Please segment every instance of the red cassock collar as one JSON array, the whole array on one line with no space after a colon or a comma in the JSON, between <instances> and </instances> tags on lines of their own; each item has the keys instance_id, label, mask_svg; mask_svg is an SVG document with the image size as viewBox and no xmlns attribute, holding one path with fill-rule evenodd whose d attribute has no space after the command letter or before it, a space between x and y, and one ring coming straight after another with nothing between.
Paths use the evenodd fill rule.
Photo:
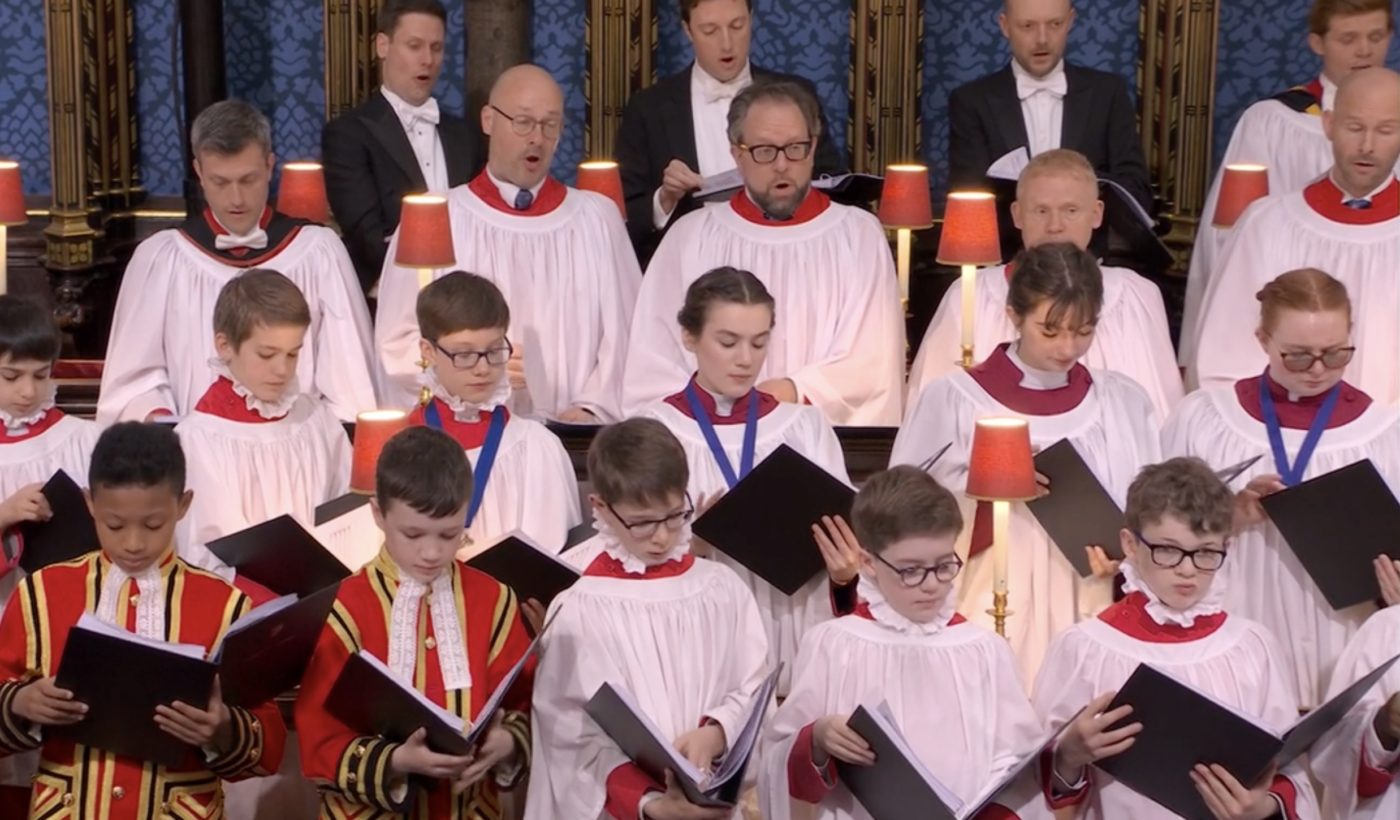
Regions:
<instances>
[{"instance_id":1,"label":"red cassock collar","mask_svg":"<svg viewBox=\"0 0 1400 820\"><path fill-rule=\"evenodd\" d=\"M591 577L606 577L627 580L654 580L681 576L691 569L695 561L694 554L687 553L677 559L659 565L647 567L643 574L629 573L624 570L622 562L603 552L598 555L582 574Z\"/></svg>"},{"instance_id":2,"label":"red cassock collar","mask_svg":"<svg viewBox=\"0 0 1400 820\"><path fill-rule=\"evenodd\" d=\"M435 396L432 400L436 406L443 430L461 445L464 450L478 449L484 445L489 430L491 414L479 414L477 421L465 422L457 420L451 407ZM426 426L425 406L419 405L409 416L409 424L415 426ZM504 409L507 424L510 419L509 411Z\"/></svg>"},{"instance_id":3,"label":"red cassock collar","mask_svg":"<svg viewBox=\"0 0 1400 820\"><path fill-rule=\"evenodd\" d=\"M1283 428L1308 430L1326 398L1326 394L1290 400L1286 391L1266 374L1265 379L1269 386L1269 391L1275 402L1280 424ZM1369 407L1373 401L1369 395L1343 381L1338 402L1326 428L1331 429L1345 425L1359 418ZM1236 398L1242 408L1258 422L1265 423L1260 398L1260 380L1257 376L1236 381L1235 388Z\"/></svg>"},{"instance_id":4,"label":"red cassock collar","mask_svg":"<svg viewBox=\"0 0 1400 820\"><path fill-rule=\"evenodd\" d=\"M28 425L25 431L17 435L11 436L4 427L0 425L0 444L16 443L34 438L42 434L51 428L61 420L65 414L56 407L51 407L41 419L32 425Z\"/></svg>"},{"instance_id":5,"label":"red cassock collar","mask_svg":"<svg viewBox=\"0 0 1400 820\"><path fill-rule=\"evenodd\" d=\"M565 200L567 193L567 187L551 177L546 178L538 194L528 209L516 210L513 205L504 201L497 186L490 178L487 172L483 171L469 183L469 189L488 205L497 211L519 216L541 216L556 210Z\"/></svg>"},{"instance_id":6,"label":"red cassock collar","mask_svg":"<svg viewBox=\"0 0 1400 820\"><path fill-rule=\"evenodd\" d=\"M1333 182L1329 173L1305 188L1303 194L1305 201L1317 213L1330 221L1351 225L1373 225L1400 217L1400 181L1392 177L1388 185L1371 198L1371 207L1367 209L1355 209L1346 207L1343 202L1348 196Z\"/></svg>"},{"instance_id":7,"label":"red cassock collar","mask_svg":"<svg viewBox=\"0 0 1400 820\"><path fill-rule=\"evenodd\" d=\"M1175 624L1159 624L1148 614L1146 607L1148 600L1143 592L1133 592L1101 613L1098 618L1120 632L1133 638L1147 642L1168 644L1190 642L1204 638L1216 632L1226 621L1227 613L1223 612L1196 617L1191 627L1182 627Z\"/></svg>"},{"instance_id":8,"label":"red cassock collar","mask_svg":"<svg viewBox=\"0 0 1400 820\"><path fill-rule=\"evenodd\" d=\"M770 219L750 197L745 187L729 200L733 211L749 222L769 227L787 227L809 222L824 213L831 206L831 200L824 192L810 188L807 195L789 220Z\"/></svg>"},{"instance_id":9,"label":"red cassock collar","mask_svg":"<svg viewBox=\"0 0 1400 820\"><path fill-rule=\"evenodd\" d=\"M868 603L861 601L857 605L852 614L858 617L872 622L876 621L869 607ZM947 626L953 626L966 623L966 619L959 613L955 613L948 621Z\"/></svg>"},{"instance_id":10,"label":"red cassock collar","mask_svg":"<svg viewBox=\"0 0 1400 820\"><path fill-rule=\"evenodd\" d=\"M1009 343L1001 343L988 358L967 372L994 399L1014 412L1030 415L1047 416L1065 413L1079 406L1087 395L1093 379L1087 368L1077 362L1069 372L1066 386L1049 390L1036 390L1021 386L1024 374L1008 356Z\"/></svg>"},{"instance_id":11,"label":"red cassock collar","mask_svg":"<svg viewBox=\"0 0 1400 820\"><path fill-rule=\"evenodd\" d=\"M759 403L758 412L759 419L778 409L780 402L770 394L755 390L736 401L729 415L719 415L713 395L697 384L693 375L689 383L695 387L695 392L711 423L717 426L726 425L744 424L750 400L753 395L757 395ZM689 418L694 419L694 415L687 400L685 390L665 398L665 402Z\"/></svg>"},{"instance_id":12,"label":"red cassock collar","mask_svg":"<svg viewBox=\"0 0 1400 820\"><path fill-rule=\"evenodd\" d=\"M233 383L226 377L220 376L205 392L195 407L195 411L241 423L259 424L279 421L287 416L284 414L275 418L265 418L247 406L246 398L235 393Z\"/></svg>"}]
</instances>

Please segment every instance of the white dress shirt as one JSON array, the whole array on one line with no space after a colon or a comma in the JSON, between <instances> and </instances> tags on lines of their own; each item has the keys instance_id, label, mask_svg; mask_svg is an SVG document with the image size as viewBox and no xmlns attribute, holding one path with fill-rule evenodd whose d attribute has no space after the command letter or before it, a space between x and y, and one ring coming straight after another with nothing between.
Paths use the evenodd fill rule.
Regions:
<instances>
[{"instance_id":1,"label":"white dress shirt","mask_svg":"<svg viewBox=\"0 0 1400 820\"><path fill-rule=\"evenodd\" d=\"M515 202L515 198L522 189L512 183L502 180L493 174L488 167L487 174L489 179L496 187L507 204L513 207ZM541 179L536 185L529 189L533 200L537 198L540 191L544 185L545 179Z\"/></svg>"},{"instance_id":2,"label":"white dress shirt","mask_svg":"<svg viewBox=\"0 0 1400 820\"><path fill-rule=\"evenodd\" d=\"M435 193L445 193L450 187L445 155L437 127L440 117L437 101L431 98L420 106L413 106L386 87L381 86L381 92L399 119L414 153L429 191Z\"/></svg>"},{"instance_id":3,"label":"white dress shirt","mask_svg":"<svg viewBox=\"0 0 1400 820\"><path fill-rule=\"evenodd\" d=\"M1319 79L1323 92L1322 98L1320 102L1322 110L1328 111L1333 109L1338 88L1337 84L1332 81L1324 74L1320 74Z\"/></svg>"},{"instance_id":4,"label":"white dress shirt","mask_svg":"<svg viewBox=\"0 0 1400 820\"><path fill-rule=\"evenodd\" d=\"M736 169L736 164L730 151L727 117L732 99L752 83L751 64L747 63L738 75L730 82L721 82L703 70L697 62L691 69L691 101L698 166L695 170L703 179ZM653 216L655 227L659 230L667 224L671 214L661 208L661 189L657 188L653 198Z\"/></svg>"},{"instance_id":5,"label":"white dress shirt","mask_svg":"<svg viewBox=\"0 0 1400 820\"><path fill-rule=\"evenodd\" d=\"M1031 156L1060 147L1063 116L1063 99L1068 90L1063 60L1043 78L1035 78L1013 59L1011 65L1023 114Z\"/></svg>"}]
</instances>

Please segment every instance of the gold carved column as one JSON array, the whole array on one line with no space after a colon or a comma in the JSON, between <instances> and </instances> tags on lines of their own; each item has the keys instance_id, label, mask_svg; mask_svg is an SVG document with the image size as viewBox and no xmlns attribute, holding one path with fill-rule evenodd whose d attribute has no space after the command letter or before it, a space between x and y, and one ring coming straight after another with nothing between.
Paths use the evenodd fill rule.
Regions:
<instances>
[{"instance_id":1,"label":"gold carved column","mask_svg":"<svg viewBox=\"0 0 1400 820\"><path fill-rule=\"evenodd\" d=\"M923 3L894 0L853 0L851 25L852 63L850 78L851 114L849 146L853 171L880 174L887 164L920 161L920 129L919 101L922 88Z\"/></svg>"},{"instance_id":2,"label":"gold carved column","mask_svg":"<svg viewBox=\"0 0 1400 820\"><path fill-rule=\"evenodd\" d=\"M378 84L377 62L374 47L376 20L382 0L323 0L323 37L325 58L324 81L327 120L333 119L359 104Z\"/></svg>"},{"instance_id":3,"label":"gold carved column","mask_svg":"<svg viewBox=\"0 0 1400 820\"><path fill-rule=\"evenodd\" d=\"M586 51L585 86L586 114L584 142L585 159L610 158L625 107L632 93L656 81L655 51L658 27L655 0L590 0L585 26L585 47Z\"/></svg>"},{"instance_id":4,"label":"gold carved column","mask_svg":"<svg viewBox=\"0 0 1400 820\"><path fill-rule=\"evenodd\" d=\"M1172 228L1165 239L1180 264L1190 250L1210 181L1210 175L1219 0L1142 0L1140 16L1141 55L1139 65L1139 86L1142 116L1141 132L1150 175L1158 182Z\"/></svg>"}]
</instances>

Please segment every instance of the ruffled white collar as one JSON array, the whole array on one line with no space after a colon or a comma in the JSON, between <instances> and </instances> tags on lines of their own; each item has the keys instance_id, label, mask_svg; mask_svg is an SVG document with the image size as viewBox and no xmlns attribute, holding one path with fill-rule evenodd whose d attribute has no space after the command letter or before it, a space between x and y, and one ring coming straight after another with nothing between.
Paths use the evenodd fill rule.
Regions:
<instances>
[{"instance_id":1,"label":"ruffled white collar","mask_svg":"<svg viewBox=\"0 0 1400 820\"><path fill-rule=\"evenodd\" d=\"M1183 610L1173 608L1164 603L1139 576L1131 560L1124 560L1119 568L1124 578L1123 588L1127 593L1140 592L1145 596L1148 602L1145 607L1146 613L1159 625L1171 624L1181 627L1192 627L1196 618L1218 614L1223 610L1224 592L1224 580L1218 577L1214 578L1205 596L1190 608Z\"/></svg>"},{"instance_id":2,"label":"ruffled white collar","mask_svg":"<svg viewBox=\"0 0 1400 820\"><path fill-rule=\"evenodd\" d=\"M6 434L10 437L20 436L28 432L29 428L41 422L55 405L56 401L53 391L32 414L22 417L15 417L0 408L0 423L3 423Z\"/></svg>"},{"instance_id":3,"label":"ruffled white collar","mask_svg":"<svg viewBox=\"0 0 1400 820\"><path fill-rule=\"evenodd\" d=\"M280 397L274 402L263 401L256 396L233 375L226 362L217 357L209 359L209 365L219 375L229 380L233 387L234 393L245 400L246 407L264 419L271 420L279 419L287 415L295 404L300 394L299 382L295 374L290 380Z\"/></svg>"},{"instance_id":4,"label":"ruffled white collar","mask_svg":"<svg viewBox=\"0 0 1400 820\"><path fill-rule=\"evenodd\" d=\"M690 550L691 532L689 522L684 526L675 547L665 557L659 564L649 564L633 554L621 544L616 532L596 508L593 512L594 525L596 533L602 540L603 552L618 562L625 573L632 575L644 575L649 568L674 561L681 561Z\"/></svg>"},{"instance_id":5,"label":"ruffled white collar","mask_svg":"<svg viewBox=\"0 0 1400 820\"><path fill-rule=\"evenodd\" d=\"M495 390L484 402L477 404L469 402L451 393L439 380L434 368L429 368L423 372L423 382L435 397L446 403L453 412L454 419L460 422L469 423L478 422L482 414L488 414L498 407L506 404L511 396L511 389L508 378L502 377Z\"/></svg>"},{"instance_id":6,"label":"ruffled white collar","mask_svg":"<svg viewBox=\"0 0 1400 820\"><path fill-rule=\"evenodd\" d=\"M908 635L919 636L927 636L936 634L943 630L956 613L956 595L951 588L940 611L932 620L925 622L916 622L897 612L882 594L877 584L863 573L859 576L858 587L859 599L866 604L876 622L897 632Z\"/></svg>"},{"instance_id":7,"label":"ruffled white collar","mask_svg":"<svg viewBox=\"0 0 1400 820\"><path fill-rule=\"evenodd\" d=\"M1025 363L1019 356L1017 352L1019 341L1008 346L1007 355L1010 360L1022 374L1021 387L1034 390L1050 390L1062 388L1069 383L1069 374L1065 372L1048 371L1032 367Z\"/></svg>"}]
</instances>

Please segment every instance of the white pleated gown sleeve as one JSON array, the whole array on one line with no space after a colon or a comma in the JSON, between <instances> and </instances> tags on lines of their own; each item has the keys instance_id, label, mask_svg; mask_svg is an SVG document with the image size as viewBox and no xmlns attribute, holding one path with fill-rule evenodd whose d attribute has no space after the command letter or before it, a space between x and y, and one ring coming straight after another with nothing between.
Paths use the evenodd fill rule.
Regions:
<instances>
[{"instance_id":1,"label":"white pleated gown sleeve","mask_svg":"<svg viewBox=\"0 0 1400 820\"><path fill-rule=\"evenodd\" d=\"M767 726L759 785L763 820L869 820L870 816L843 785L838 784L817 807L789 798L788 761L802 729L828 714L848 716L860 705L873 708L885 701L922 764L965 803L978 799L988 785L1008 771L1018 758L1035 749L1041 734L1041 723L1028 702L1016 663L1004 639L969 623L951 625L930 636L904 634L854 614L821 624L806 634L796 661L792 691ZM1023 820L1051 817L1033 785L1012 792L1023 799L1006 803Z\"/></svg>"},{"instance_id":2,"label":"white pleated gown sleeve","mask_svg":"<svg viewBox=\"0 0 1400 820\"><path fill-rule=\"evenodd\" d=\"M513 394L510 408L520 414L535 413L551 417L574 405L585 407L605 421L619 420L619 394L630 319L642 276L618 209L609 199L592 192L568 189L563 202L554 210L534 217L503 213L486 204L465 184L448 192L456 266L432 271L434 279L458 269L487 277L501 290L513 314L510 336L523 358L528 389ZM420 272L394 265L398 233L390 241L380 282L375 339L388 381L391 406L410 407L417 401L421 370L416 305Z\"/></svg>"},{"instance_id":3,"label":"white pleated gown sleeve","mask_svg":"<svg viewBox=\"0 0 1400 820\"><path fill-rule=\"evenodd\" d=\"M1151 281L1126 268L1103 267L1104 301L1094 341L1080 362L1090 368L1116 371L1134 380L1146 391L1160 418L1166 418L1183 396L1183 387L1169 333L1164 302L1159 288ZM924 336L908 377L906 416L911 415L918 396L930 382L961 367L962 309L962 280L956 278L945 293ZM1006 301L1009 288L1003 265L979 270L976 277L974 340L974 362L980 362L1000 344L1016 340L1016 330L1007 314Z\"/></svg>"},{"instance_id":4,"label":"white pleated gown sleeve","mask_svg":"<svg viewBox=\"0 0 1400 820\"><path fill-rule=\"evenodd\" d=\"M1275 526L1267 523L1235 533L1229 556L1216 582L1226 584L1225 609L1260 623L1279 639L1282 649L1280 663L1304 708L1317 707L1327 689L1331 668L1374 606L1368 603L1334 611ZM1218 469L1263 454L1263 458L1231 484L1236 491L1257 475L1276 473L1265 426L1244 411L1232 386L1198 391L1189 395L1163 430L1164 456L1197 456ZM1395 411L1373 403L1360 417L1346 425L1325 430L1303 477L1307 480L1370 457L1393 491L1400 494L1400 422ZM1284 444L1289 454L1297 454L1307 430L1282 429Z\"/></svg>"},{"instance_id":5,"label":"white pleated gown sleeve","mask_svg":"<svg viewBox=\"0 0 1400 820\"><path fill-rule=\"evenodd\" d=\"M1217 631L1204 638L1180 643L1149 643L1129 636L1098 619L1086 621L1055 638L1034 686L1032 702L1049 732L1067 723L1094 697L1120 689L1140 663L1147 663L1223 704L1249 715L1279 734L1296 722L1298 714L1275 638L1258 624L1230 614ZM1176 820L1180 818L1097 769L1090 769L1091 791L1077 816L1089 820ZM1296 787L1299 820L1317 820L1320 811L1307 773L1296 763L1280 772Z\"/></svg>"},{"instance_id":6,"label":"white pleated gown sleeve","mask_svg":"<svg viewBox=\"0 0 1400 820\"><path fill-rule=\"evenodd\" d=\"M1362 699L1343 722L1314 746L1310 753L1312 771L1325 787L1324 807L1332 820L1392 820L1400 815L1400 779L1396 779L1397 755L1382 748L1373 726L1373 719L1378 709L1400 690L1400 665L1395 665ZM1328 696L1334 696L1400 652L1400 607L1391 606L1374 614L1359 631L1338 660ZM1374 773L1363 779L1370 780L1367 797L1361 795L1363 745L1367 768L1388 771L1390 783L1377 782Z\"/></svg>"},{"instance_id":7,"label":"white pleated gown sleeve","mask_svg":"<svg viewBox=\"0 0 1400 820\"><path fill-rule=\"evenodd\" d=\"M768 633L768 667L785 664L778 686L779 696L787 695L792 663L805 630L833 617L828 576L823 572L789 597L717 549L713 558L731 569L752 592ZM843 451L830 425L815 407L783 403L760 420L755 449L755 463L760 462L780 446L786 444L849 486ZM726 481L695 421L664 401L654 403L638 415L658 419L672 431L686 452L690 473L689 491L694 504L727 490ZM732 467L738 467L745 428L743 424L719 425L714 427ZM814 540L802 545L818 551Z\"/></svg>"},{"instance_id":8,"label":"white pleated gown sleeve","mask_svg":"<svg viewBox=\"0 0 1400 820\"><path fill-rule=\"evenodd\" d=\"M1086 398L1073 410L1057 416L1027 416L1013 412L992 398L971 376L959 369L927 386L893 444L890 464L920 464L948 444L952 446L930 470L931 475L959 499L966 525L956 548L967 559L976 504L964 495L975 420L991 416L1027 418L1033 446L1047 447L1068 438L1111 496L1122 507L1131 482L1143 466L1160 461L1160 429L1153 406L1141 388L1125 376L1107 371L1091 371L1093 383ZM1014 614L1007 619L1006 631L1028 687L1053 636L1083 619L1091 618L1111 603L1112 589L1108 579L1082 579L1022 502L1011 505L1008 575L1009 608ZM984 612L992 605L993 569L990 549L970 559L958 579L958 610L983 627L993 628L991 617Z\"/></svg>"},{"instance_id":9,"label":"white pleated gown sleeve","mask_svg":"<svg viewBox=\"0 0 1400 820\"><path fill-rule=\"evenodd\" d=\"M900 423L904 353L904 324L893 261L885 234L871 213L833 203L809 222L782 227L753 224L727 206L704 208L683 217L670 228L649 265L635 309L623 388L623 408L632 415L684 383L696 369L695 356L684 349L676 316L690 284L709 270L728 265L754 273L774 296L776 329L759 379L791 378L802 396L821 409L831 424L857 426L896 426Z\"/></svg>"},{"instance_id":10,"label":"white pleated gown sleeve","mask_svg":"<svg viewBox=\"0 0 1400 820\"><path fill-rule=\"evenodd\" d=\"M626 687L642 710L664 735L673 739L700 726L706 717L723 726L727 738L734 738L765 675L766 637L750 593L727 568L710 561L697 561L684 575L651 579L587 576L552 601L547 618L554 622L542 640L534 686L532 718L533 758L524 820L604 820L607 776L628 759L583 710L586 703L604 682Z\"/></svg>"},{"instance_id":11,"label":"white pleated gown sleeve","mask_svg":"<svg viewBox=\"0 0 1400 820\"><path fill-rule=\"evenodd\" d=\"M1400 366L1396 365L1400 341L1400 275L1400 217L1371 225L1342 224L1322 217L1307 204L1302 193L1296 192L1257 200L1243 214L1209 284L1202 308L1194 359L1188 364L1201 388L1225 385L1263 372L1268 360L1254 334L1259 310L1256 295L1263 285L1287 271L1314 266L1332 275L1346 286L1353 310L1352 341L1357 350L1345 373L1346 380L1387 406L1400 407Z\"/></svg>"},{"instance_id":12,"label":"white pleated gown sleeve","mask_svg":"<svg viewBox=\"0 0 1400 820\"><path fill-rule=\"evenodd\" d=\"M512 416L505 428L477 516L468 531L474 546L483 547L495 538L519 530L545 550L557 553L566 543L569 530L580 523L579 493L574 468L561 442L545 425L521 416ZM481 448L466 451L472 465L478 464Z\"/></svg>"},{"instance_id":13,"label":"white pleated gown sleeve","mask_svg":"<svg viewBox=\"0 0 1400 820\"><path fill-rule=\"evenodd\" d=\"M309 531L313 528L315 507L348 492L352 450L344 429L329 408L302 395L284 418L266 423L244 423L194 411L176 426L188 463L187 487L193 491L190 509L176 531L179 556L192 565L232 579L234 572L204 546L210 541L288 513Z\"/></svg>"},{"instance_id":14,"label":"white pleated gown sleeve","mask_svg":"<svg viewBox=\"0 0 1400 820\"><path fill-rule=\"evenodd\" d=\"M98 423L143 419L154 410L165 409L180 417L187 416L217 375L207 362L214 357L213 309L221 288L244 270L216 260L174 229L158 232L139 245L125 271L115 309L97 408ZM284 250L260 265L283 273L300 288L309 306L312 319L298 365L298 383L324 400L341 421L353 421L360 411L378 408L370 319L354 269L339 237L328 228L305 224Z\"/></svg>"}]
</instances>

